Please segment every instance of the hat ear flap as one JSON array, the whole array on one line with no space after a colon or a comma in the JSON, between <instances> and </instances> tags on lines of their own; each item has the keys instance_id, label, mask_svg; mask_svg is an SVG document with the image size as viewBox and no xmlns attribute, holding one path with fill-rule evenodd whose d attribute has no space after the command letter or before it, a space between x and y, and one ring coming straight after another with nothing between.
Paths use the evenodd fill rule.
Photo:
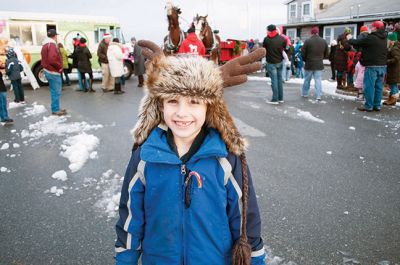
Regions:
<instances>
[{"instance_id":1,"label":"hat ear flap","mask_svg":"<svg viewBox=\"0 0 400 265\"><path fill-rule=\"evenodd\" d=\"M157 99L148 94L142 98L139 110L138 120L134 128L131 132L133 136L134 145L133 147L134 149L141 145L146 140L150 133L152 129L153 129L160 124L162 120L161 115L159 108L159 103Z\"/></svg>"},{"instance_id":2,"label":"hat ear flap","mask_svg":"<svg viewBox=\"0 0 400 265\"><path fill-rule=\"evenodd\" d=\"M216 129L221 135L221 137L226 144L229 151L236 155L240 155L245 152L247 146L247 142L240 134L234 123L234 122L225 104L222 100L218 100L218 101L208 105L207 118L208 126Z\"/></svg>"}]
</instances>

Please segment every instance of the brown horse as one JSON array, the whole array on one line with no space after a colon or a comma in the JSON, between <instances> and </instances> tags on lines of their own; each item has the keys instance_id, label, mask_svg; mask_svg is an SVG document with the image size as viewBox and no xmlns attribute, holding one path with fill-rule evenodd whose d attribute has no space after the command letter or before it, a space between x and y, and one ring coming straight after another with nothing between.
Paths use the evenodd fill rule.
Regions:
<instances>
[{"instance_id":1,"label":"brown horse","mask_svg":"<svg viewBox=\"0 0 400 265\"><path fill-rule=\"evenodd\" d=\"M165 54L172 54L176 53L179 49L180 46L184 39L185 38L184 33L180 28L179 23L179 16L181 12L180 8L173 6L171 2L167 2L165 9L167 10L168 28L169 33L164 39L164 49L163 49Z\"/></svg>"},{"instance_id":2,"label":"brown horse","mask_svg":"<svg viewBox=\"0 0 400 265\"><path fill-rule=\"evenodd\" d=\"M196 33L198 37L203 43L206 49L206 53L212 61L217 64L219 63L220 51L220 45L219 47L220 40L219 36L214 33L209 25L207 21L207 16L209 15L203 16L199 16L198 13L194 19L194 24L196 29Z\"/></svg>"}]
</instances>

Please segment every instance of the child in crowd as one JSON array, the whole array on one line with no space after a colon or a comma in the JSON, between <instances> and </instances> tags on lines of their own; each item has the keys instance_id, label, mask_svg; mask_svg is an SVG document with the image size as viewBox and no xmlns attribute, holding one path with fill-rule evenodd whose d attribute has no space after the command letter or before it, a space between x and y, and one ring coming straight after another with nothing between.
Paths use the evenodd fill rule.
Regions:
<instances>
[{"instance_id":1,"label":"child in crowd","mask_svg":"<svg viewBox=\"0 0 400 265\"><path fill-rule=\"evenodd\" d=\"M5 64L1 62L0 63L0 119L1 123L4 123L5 125L13 123L13 120L9 118L7 110L7 92L6 87L4 83L1 69L5 69Z\"/></svg>"},{"instance_id":2,"label":"child in crowd","mask_svg":"<svg viewBox=\"0 0 400 265\"><path fill-rule=\"evenodd\" d=\"M24 92L22 84L21 72L23 71L23 67L21 63L18 59L14 49L10 48L9 48L7 52L6 69L6 73L8 76L11 82L13 89L15 98L14 102L19 103L25 103L24 94Z\"/></svg>"},{"instance_id":3,"label":"child in crowd","mask_svg":"<svg viewBox=\"0 0 400 265\"><path fill-rule=\"evenodd\" d=\"M165 56L156 44L146 41L140 41L144 55L152 60L147 65L147 76L146 85L149 91L142 100L137 124L133 130L134 146L123 184L119 209L120 217L116 225L117 236L116 247L116 264L137 265L140 256L143 265L154 264L228 264L241 265L248 264L257 265L265 264L265 254L261 232L261 222L257 201L245 155L246 142L237 129L223 99L223 87L244 83L247 79L246 74L260 69L262 65L258 62L265 54L265 50L261 48L247 55L232 60L220 68L200 56Z\"/></svg>"},{"instance_id":4,"label":"child in crowd","mask_svg":"<svg viewBox=\"0 0 400 265\"><path fill-rule=\"evenodd\" d=\"M390 94L388 99L382 103L385 105L396 105L399 95L398 83L400 83L400 44L398 41L398 35L393 32L388 34L389 49L387 63L387 75L386 82L390 88Z\"/></svg>"},{"instance_id":5,"label":"child in crowd","mask_svg":"<svg viewBox=\"0 0 400 265\"><path fill-rule=\"evenodd\" d=\"M59 48L62 60L63 68L63 73L61 73L61 78L63 79L63 74L65 77L65 82L64 81L62 82L67 84L67 86L70 86L71 84L68 74L69 73L69 69L68 54L64 47L62 43L58 43L58 48Z\"/></svg>"},{"instance_id":6,"label":"child in crowd","mask_svg":"<svg viewBox=\"0 0 400 265\"><path fill-rule=\"evenodd\" d=\"M358 61L355 67L355 71L354 73L355 79L354 86L356 90L357 88L357 96L356 100L359 101L364 101L363 86L363 81L364 77L365 67L361 65L360 61Z\"/></svg>"},{"instance_id":7,"label":"child in crowd","mask_svg":"<svg viewBox=\"0 0 400 265\"><path fill-rule=\"evenodd\" d=\"M77 66L78 70L80 73L82 80L82 85L85 93L86 92L96 92L93 88L93 74L90 60L92 56L88 48L87 47L86 42L87 42L85 38L81 38L80 41L79 45L76 50ZM88 74L89 78L88 80L86 79L85 74Z\"/></svg>"}]
</instances>

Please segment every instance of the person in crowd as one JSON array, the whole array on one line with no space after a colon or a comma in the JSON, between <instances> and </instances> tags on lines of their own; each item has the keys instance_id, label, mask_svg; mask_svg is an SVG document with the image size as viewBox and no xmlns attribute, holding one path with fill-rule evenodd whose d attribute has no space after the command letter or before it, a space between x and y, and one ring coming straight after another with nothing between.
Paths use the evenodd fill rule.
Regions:
<instances>
[{"instance_id":1,"label":"person in crowd","mask_svg":"<svg viewBox=\"0 0 400 265\"><path fill-rule=\"evenodd\" d=\"M398 36L396 33L392 32L388 34L389 48L387 62L387 74L386 83L389 85L390 91L389 99L383 102L384 105L395 105L399 97L398 83L400 83L400 44L397 38Z\"/></svg>"},{"instance_id":2,"label":"person in crowd","mask_svg":"<svg viewBox=\"0 0 400 265\"><path fill-rule=\"evenodd\" d=\"M226 64L220 69L212 62L200 56L164 56L158 46L147 42L146 49L157 48L156 55L148 64L146 85L149 91L142 99L137 123L133 131L134 141L131 157L122 186L118 220L116 226L116 265L138 264L139 258L143 264L212 264L265 265L266 254L261 236L261 221L257 200L245 154L245 141L237 129L223 99L224 86L239 84L246 80L245 76L236 76L259 70L261 64L246 64L237 69L238 61L252 63L264 55L264 49L256 50L251 56L234 59ZM230 74L225 74L223 69L228 70Z\"/></svg>"},{"instance_id":3,"label":"person in crowd","mask_svg":"<svg viewBox=\"0 0 400 265\"><path fill-rule=\"evenodd\" d=\"M357 62L357 57L356 55L357 51L353 48L351 48L347 53L347 66L346 73L347 83L346 90L350 91L354 91L354 74L355 66Z\"/></svg>"},{"instance_id":4,"label":"person in crowd","mask_svg":"<svg viewBox=\"0 0 400 265\"><path fill-rule=\"evenodd\" d=\"M131 42L132 50L133 48L132 54L134 61L134 73L138 78L138 87L143 87L144 85L145 64L145 59L143 55L142 54L142 50L140 46L138 45L135 37L131 37Z\"/></svg>"},{"instance_id":5,"label":"person in crowd","mask_svg":"<svg viewBox=\"0 0 400 265\"><path fill-rule=\"evenodd\" d=\"M15 97L14 102L19 103L25 103L24 94L24 90L22 84L21 72L23 71L23 67L16 54L13 48L9 48L7 52L6 69L6 73L9 78L11 82Z\"/></svg>"},{"instance_id":6,"label":"person in crowd","mask_svg":"<svg viewBox=\"0 0 400 265\"><path fill-rule=\"evenodd\" d=\"M315 88L315 96L317 100L321 101L322 91L322 70L324 69L323 60L329 56L328 47L326 41L319 36L319 28L316 26L311 29L312 36L306 40L301 50L302 55L305 63L305 77L304 82L302 88L302 97L308 97L308 91L309 93L311 79L314 78Z\"/></svg>"},{"instance_id":7,"label":"person in crowd","mask_svg":"<svg viewBox=\"0 0 400 265\"><path fill-rule=\"evenodd\" d=\"M294 49L294 55L295 67L296 71L295 74L296 78L300 78L303 79L304 77L304 61L301 53L301 49L303 45L302 41L299 38Z\"/></svg>"},{"instance_id":8,"label":"person in crowd","mask_svg":"<svg viewBox=\"0 0 400 265\"><path fill-rule=\"evenodd\" d=\"M185 39L182 43L179 49L178 53L183 53L192 55L196 55L205 56L206 52L205 46L204 45L201 40L199 40L195 32L195 27L193 23L192 23L191 27L188 29L187 33L188 33Z\"/></svg>"},{"instance_id":9,"label":"person in crowd","mask_svg":"<svg viewBox=\"0 0 400 265\"><path fill-rule=\"evenodd\" d=\"M337 42L336 40L332 40L330 44L330 50L329 57L331 72L331 77L330 79L334 81L336 80L336 74L335 63L335 59L334 61L337 46Z\"/></svg>"},{"instance_id":10,"label":"person in crowd","mask_svg":"<svg viewBox=\"0 0 400 265\"><path fill-rule=\"evenodd\" d=\"M69 69L68 54L64 47L62 43L58 43L58 47L60 51L62 59L63 67L63 72L61 73L61 77L63 80L63 73L65 77L65 84L66 82L67 86L70 86L71 84L68 74L69 74Z\"/></svg>"},{"instance_id":11,"label":"person in crowd","mask_svg":"<svg viewBox=\"0 0 400 265\"><path fill-rule=\"evenodd\" d=\"M343 33L344 34L339 35L337 39L337 46L334 59L336 72L337 88L338 89L344 90L346 87L346 78L347 72L346 74L347 66L347 52L351 49L351 45L348 44L348 38L351 37L351 29L346 27Z\"/></svg>"},{"instance_id":12,"label":"person in crowd","mask_svg":"<svg viewBox=\"0 0 400 265\"><path fill-rule=\"evenodd\" d=\"M365 67L358 61L355 67L355 73L354 71L355 80L354 85L357 91L357 96L356 100L360 101L364 101L363 83L365 70Z\"/></svg>"},{"instance_id":13,"label":"person in crowd","mask_svg":"<svg viewBox=\"0 0 400 265\"><path fill-rule=\"evenodd\" d=\"M381 104L383 84L383 80L386 73L387 55L388 52L387 47L387 35L384 29L384 23L381 21L374 21L371 25L371 33L364 38L360 39L350 39L349 44L362 48L360 63L365 66L364 81L363 83L365 102L363 106L358 107L359 111L381 111Z\"/></svg>"},{"instance_id":14,"label":"person in crowd","mask_svg":"<svg viewBox=\"0 0 400 265\"><path fill-rule=\"evenodd\" d=\"M289 81L290 80L291 70L290 71L291 62L290 62L288 53L285 51L283 51L283 55L282 53L284 59L283 60L283 69L285 69L286 70L282 72L282 76L283 82Z\"/></svg>"},{"instance_id":15,"label":"person in crowd","mask_svg":"<svg viewBox=\"0 0 400 265\"><path fill-rule=\"evenodd\" d=\"M77 62L78 71L80 72L82 80L82 85L84 89L84 92L96 92L93 88L93 73L90 60L92 57L91 53L88 48L86 44L86 39L82 37L80 40L80 43L76 50ZM86 74L88 74L89 79L86 79ZM88 86L85 84L88 83Z\"/></svg>"},{"instance_id":16,"label":"person in crowd","mask_svg":"<svg viewBox=\"0 0 400 265\"><path fill-rule=\"evenodd\" d=\"M67 57L72 59L72 68L73 68L77 69L77 65L76 50L78 46L79 48L80 42L80 34L78 33L76 37L74 37L72 41L74 52ZM84 91L84 89L82 85L82 79L81 75L79 71L77 71L78 83L78 89L75 90L78 91ZM90 84L86 83L86 89L90 88L87 86Z\"/></svg>"},{"instance_id":17,"label":"person in crowd","mask_svg":"<svg viewBox=\"0 0 400 265\"><path fill-rule=\"evenodd\" d=\"M47 33L47 39L45 40L41 50L41 65L44 69L45 76L48 81L50 90L51 98L51 107L52 115L62 116L68 112L64 109L60 109L60 98L62 86L61 72L63 71L63 67L62 62L61 55L57 47L57 36L58 34L55 29L49 29Z\"/></svg>"},{"instance_id":18,"label":"person in crowd","mask_svg":"<svg viewBox=\"0 0 400 265\"><path fill-rule=\"evenodd\" d=\"M268 74L271 79L272 97L271 101L267 101L268 104L273 104L275 105L284 102L283 97L283 82L282 78L283 58L283 51L286 47L286 41L283 37L279 35L277 29L275 25L272 24L267 27L267 35L264 39L263 46L266 50L266 64Z\"/></svg>"},{"instance_id":19,"label":"person in crowd","mask_svg":"<svg viewBox=\"0 0 400 265\"><path fill-rule=\"evenodd\" d=\"M6 68L5 64L0 62L0 122L5 125L8 125L13 123L13 119L9 118L7 108L7 91L3 78L2 72L1 70Z\"/></svg>"},{"instance_id":20,"label":"person in crowd","mask_svg":"<svg viewBox=\"0 0 400 265\"><path fill-rule=\"evenodd\" d=\"M369 31L368 26L364 25L360 27L360 33L357 38L357 39L361 39L367 37L369 33Z\"/></svg>"},{"instance_id":21,"label":"person in crowd","mask_svg":"<svg viewBox=\"0 0 400 265\"><path fill-rule=\"evenodd\" d=\"M109 44L107 52L107 59L108 59L111 76L115 79L114 94L121 94L125 93L122 89L122 84L124 77L124 71L123 52L123 48L118 38L114 38Z\"/></svg>"},{"instance_id":22,"label":"person in crowd","mask_svg":"<svg viewBox=\"0 0 400 265\"><path fill-rule=\"evenodd\" d=\"M101 64L102 72L102 86L103 92L110 92L114 90L114 85L115 81L110 72L108 59L107 56L107 50L111 39L111 35L109 33L105 33L102 40L99 45L98 48L97 53L100 66Z\"/></svg>"}]
</instances>

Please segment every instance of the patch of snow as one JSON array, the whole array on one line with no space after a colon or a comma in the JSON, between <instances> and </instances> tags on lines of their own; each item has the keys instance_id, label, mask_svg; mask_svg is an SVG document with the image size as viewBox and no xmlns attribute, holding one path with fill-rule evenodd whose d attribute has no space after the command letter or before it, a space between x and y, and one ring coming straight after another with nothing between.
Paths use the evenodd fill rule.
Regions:
<instances>
[{"instance_id":1,"label":"patch of snow","mask_svg":"<svg viewBox=\"0 0 400 265\"><path fill-rule=\"evenodd\" d=\"M89 156L91 160L92 159L97 159L98 158L98 154L97 151L92 151L94 152L91 152Z\"/></svg>"},{"instance_id":2,"label":"patch of snow","mask_svg":"<svg viewBox=\"0 0 400 265\"><path fill-rule=\"evenodd\" d=\"M10 157L11 158L13 158L17 156L15 154L11 154Z\"/></svg>"},{"instance_id":3,"label":"patch of snow","mask_svg":"<svg viewBox=\"0 0 400 265\"><path fill-rule=\"evenodd\" d=\"M54 116L50 116L48 117L43 117L43 120L29 125L29 130L23 130L21 133L21 138L30 137L29 141L37 140L48 135L54 135L61 136L66 134L70 134L79 133L91 130L96 130L104 127L100 124L96 125L91 125L85 122L78 122L66 123L67 117L63 116L62 117Z\"/></svg>"},{"instance_id":4,"label":"patch of snow","mask_svg":"<svg viewBox=\"0 0 400 265\"><path fill-rule=\"evenodd\" d=\"M344 214L347 215L350 213L347 211L345 211Z\"/></svg>"},{"instance_id":5,"label":"patch of snow","mask_svg":"<svg viewBox=\"0 0 400 265\"><path fill-rule=\"evenodd\" d=\"M352 126L350 126L349 129L351 130L355 130L356 128Z\"/></svg>"},{"instance_id":6,"label":"patch of snow","mask_svg":"<svg viewBox=\"0 0 400 265\"><path fill-rule=\"evenodd\" d=\"M332 155L332 151L328 151L326 152L328 155Z\"/></svg>"},{"instance_id":7,"label":"patch of snow","mask_svg":"<svg viewBox=\"0 0 400 265\"><path fill-rule=\"evenodd\" d=\"M16 130L14 129L10 131L12 132L10 133L16 133Z\"/></svg>"},{"instance_id":8,"label":"patch of snow","mask_svg":"<svg viewBox=\"0 0 400 265\"><path fill-rule=\"evenodd\" d=\"M13 148L19 148L21 146L17 143L13 143Z\"/></svg>"},{"instance_id":9,"label":"patch of snow","mask_svg":"<svg viewBox=\"0 0 400 265\"><path fill-rule=\"evenodd\" d=\"M9 170L5 167L1 167L0 170L0 172L6 172Z\"/></svg>"},{"instance_id":10,"label":"patch of snow","mask_svg":"<svg viewBox=\"0 0 400 265\"><path fill-rule=\"evenodd\" d=\"M30 116L36 116L43 113L47 111L47 109L42 105L36 105L36 103L33 103L33 106L31 107L26 108L25 112L23 116L23 118L29 117Z\"/></svg>"},{"instance_id":11,"label":"patch of snow","mask_svg":"<svg viewBox=\"0 0 400 265\"><path fill-rule=\"evenodd\" d=\"M89 158L91 152L97 147L99 143L99 139L95 136L84 133L69 137L65 140L64 140L62 145L60 146L63 151L59 154L63 157L67 158L70 162L69 169L70 167L71 172L75 172L81 169L86 162Z\"/></svg>"},{"instance_id":12,"label":"patch of snow","mask_svg":"<svg viewBox=\"0 0 400 265\"><path fill-rule=\"evenodd\" d=\"M7 108L12 109L23 107L27 105L26 104L13 102L10 102L9 105L10 106Z\"/></svg>"},{"instance_id":13,"label":"patch of snow","mask_svg":"<svg viewBox=\"0 0 400 265\"><path fill-rule=\"evenodd\" d=\"M8 143L5 143L1 146L0 150L7 150L9 148L9 144Z\"/></svg>"},{"instance_id":14,"label":"patch of snow","mask_svg":"<svg viewBox=\"0 0 400 265\"><path fill-rule=\"evenodd\" d=\"M304 119L315 122L321 123L325 123L325 121L314 116L309 112L307 111L303 111L298 109L297 112L297 116L298 116Z\"/></svg>"},{"instance_id":15,"label":"patch of snow","mask_svg":"<svg viewBox=\"0 0 400 265\"><path fill-rule=\"evenodd\" d=\"M51 186L50 193L57 195L55 196L59 196L63 194L64 193L62 188L58 189L56 186L53 186L52 188Z\"/></svg>"},{"instance_id":16,"label":"patch of snow","mask_svg":"<svg viewBox=\"0 0 400 265\"><path fill-rule=\"evenodd\" d=\"M95 203L95 207L102 209L106 213L109 218L112 218L116 216L118 211L120 196L121 195L120 191L123 179L121 176L115 173L115 175L111 169L102 174L102 175L98 184L106 188L102 193L100 199ZM100 189L100 186L96 186L96 190Z\"/></svg>"},{"instance_id":17,"label":"patch of snow","mask_svg":"<svg viewBox=\"0 0 400 265\"><path fill-rule=\"evenodd\" d=\"M64 170L60 170L58 171L57 171L54 173L53 174L51 177L58 180L65 181L69 178L67 178L67 174Z\"/></svg>"}]
</instances>

